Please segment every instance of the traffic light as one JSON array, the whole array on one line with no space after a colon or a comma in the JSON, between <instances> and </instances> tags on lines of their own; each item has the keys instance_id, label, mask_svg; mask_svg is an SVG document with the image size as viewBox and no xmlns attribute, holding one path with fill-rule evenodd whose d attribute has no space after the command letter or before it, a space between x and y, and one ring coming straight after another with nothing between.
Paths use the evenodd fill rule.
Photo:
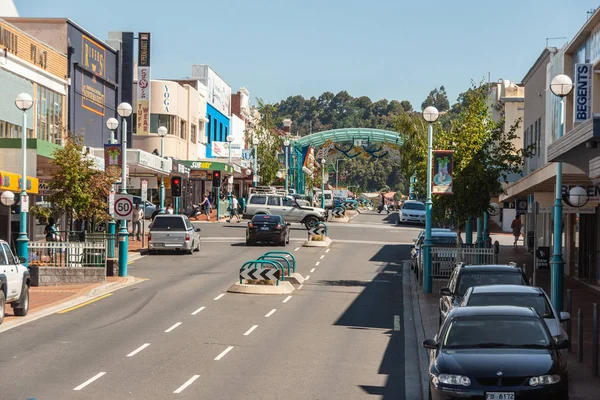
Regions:
<instances>
[{"instance_id":1,"label":"traffic light","mask_svg":"<svg viewBox=\"0 0 600 400\"><path fill-rule=\"evenodd\" d=\"M221 187L221 176L219 171L214 171L212 177L212 183L213 187Z\"/></svg>"},{"instance_id":2,"label":"traffic light","mask_svg":"<svg viewBox=\"0 0 600 400\"><path fill-rule=\"evenodd\" d=\"M182 182L181 177L172 177L171 180L171 196L174 197L181 197L181 192L182 192L181 188Z\"/></svg>"}]
</instances>

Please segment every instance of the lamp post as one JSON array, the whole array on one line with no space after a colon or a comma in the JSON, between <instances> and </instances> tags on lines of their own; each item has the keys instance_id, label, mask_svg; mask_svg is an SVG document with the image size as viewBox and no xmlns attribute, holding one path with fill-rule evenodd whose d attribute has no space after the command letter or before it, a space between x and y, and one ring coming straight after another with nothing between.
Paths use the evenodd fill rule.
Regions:
<instances>
[{"instance_id":1,"label":"lamp post","mask_svg":"<svg viewBox=\"0 0 600 400\"><path fill-rule=\"evenodd\" d=\"M165 198L165 193L164 178L161 174L160 179L159 203L159 214L165 214L165 208L164 204ZM157 131L157 132L161 139L161 149L160 154L161 158L164 158L164 141L165 137L168 133L168 129L164 126L160 126Z\"/></svg>"},{"instance_id":2,"label":"lamp post","mask_svg":"<svg viewBox=\"0 0 600 400\"><path fill-rule=\"evenodd\" d=\"M325 192L324 194L325 186L325 166L326 161L323 157L323 159L321 159L322 179L321 192L321 208L325 210Z\"/></svg>"},{"instance_id":3,"label":"lamp post","mask_svg":"<svg viewBox=\"0 0 600 400\"><path fill-rule=\"evenodd\" d=\"M553 256L551 262L551 296L553 304L557 312L561 312L563 308L563 291L564 269L564 261L562 253L562 162L557 162L555 195L554 214L554 227ZM550 89L552 93L560 98L559 117L557 140L562 137L564 128L564 97L568 95L573 89L573 84L571 79L567 75L561 74L553 78L550 85Z\"/></svg>"},{"instance_id":4,"label":"lamp post","mask_svg":"<svg viewBox=\"0 0 600 400\"><path fill-rule=\"evenodd\" d=\"M340 158L336 160L336 169L335 167L336 176L335 185L336 189L338 189L338 185L339 171L339 162L345 160Z\"/></svg>"},{"instance_id":5,"label":"lamp post","mask_svg":"<svg viewBox=\"0 0 600 400\"><path fill-rule=\"evenodd\" d=\"M256 187L258 182L258 163L257 148L259 141L257 137L253 137L252 141L254 153L254 171L253 186Z\"/></svg>"},{"instance_id":6,"label":"lamp post","mask_svg":"<svg viewBox=\"0 0 600 400\"><path fill-rule=\"evenodd\" d=\"M17 240L17 255L27 260L23 265L28 266L28 243L29 241L27 233L27 215L29 207L27 191L27 161L26 157L27 127L27 116L26 112L33 106L33 100L32 96L26 93L19 93L15 100L15 104L18 109L22 111L22 128L21 132L22 144L22 171L20 201L21 210L20 215L20 231Z\"/></svg>"},{"instance_id":7,"label":"lamp post","mask_svg":"<svg viewBox=\"0 0 600 400\"><path fill-rule=\"evenodd\" d=\"M132 114L132 107L129 103L123 102L118 105L117 110L122 119L121 144L122 142L122 186L121 194L127 194L126 185L127 149L127 122L126 118ZM127 276L128 250L128 234L127 221L122 219L119 234L119 276Z\"/></svg>"},{"instance_id":8,"label":"lamp post","mask_svg":"<svg viewBox=\"0 0 600 400\"><path fill-rule=\"evenodd\" d=\"M285 189L286 195L289 191L289 179L288 175L289 169L289 155L288 157L289 151L290 141L286 138L283 143L285 148Z\"/></svg>"},{"instance_id":9,"label":"lamp post","mask_svg":"<svg viewBox=\"0 0 600 400\"><path fill-rule=\"evenodd\" d=\"M228 157L228 162L231 163L231 143L232 143L234 139L232 135L227 135L226 140L228 143L228 148L229 152Z\"/></svg>"},{"instance_id":10,"label":"lamp post","mask_svg":"<svg viewBox=\"0 0 600 400\"><path fill-rule=\"evenodd\" d=\"M0 196L0 202L5 206L9 208L8 213L9 211L9 215L11 215L10 207L14 206L15 200L15 196L13 192L9 191L4 191ZM9 245L10 245L12 241L12 236L11 223L6 224L8 225L8 230L7 234Z\"/></svg>"},{"instance_id":11,"label":"lamp post","mask_svg":"<svg viewBox=\"0 0 600 400\"><path fill-rule=\"evenodd\" d=\"M433 123L438 120L439 115L438 110L432 106L428 106L423 112L423 117L428 124L428 141L427 164L427 189L426 212L426 223L424 247L425 247L424 258L424 267L423 290L425 294L432 293L432 274L431 251L432 239L431 235L432 223L432 154L433 128Z\"/></svg>"},{"instance_id":12,"label":"lamp post","mask_svg":"<svg viewBox=\"0 0 600 400\"><path fill-rule=\"evenodd\" d=\"M113 259L115 254L115 250L116 222L114 218L114 210L108 223L108 252L107 257ZM118 127L118 120L115 118L109 118L106 122L106 126L110 131L110 135L109 144L116 144L115 131ZM112 185L111 192L111 196L115 195L114 194L114 185Z\"/></svg>"}]
</instances>

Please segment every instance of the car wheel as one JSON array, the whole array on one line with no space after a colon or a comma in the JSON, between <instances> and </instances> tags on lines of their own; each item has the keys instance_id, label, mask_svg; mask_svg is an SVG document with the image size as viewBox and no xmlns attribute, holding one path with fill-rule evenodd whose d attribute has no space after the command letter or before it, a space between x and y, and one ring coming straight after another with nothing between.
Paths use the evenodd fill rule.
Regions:
<instances>
[{"instance_id":1,"label":"car wheel","mask_svg":"<svg viewBox=\"0 0 600 400\"><path fill-rule=\"evenodd\" d=\"M185 254L191 255L192 253L193 255L194 247L192 242L192 245L190 249L188 250L186 249L184 250Z\"/></svg>"},{"instance_id":2,"label":"car wheel","mask_svg":"<svg viewBox=\"0 0 600 400\"><path fill-rule=\"evenodd\" d=\"M285 236L279 243L280 246L285 247L286 245L286 241Z\"/></svg>"},{"instance_id":3,"label":"car wheel","mask_svg":"<svg viewBox=\"0 0 600 400\"><path fill-rule=\"evenodd\" d=\"M200 241L198 241L196 246L195 251L198 252L200 251Z\"/></svg>"},{"instance_id":4,"label":"car wheel","mask_svg":"<svg viewBox=\"0 0 600 400\"><path fill-rule=\"evenodd\" d=\"M5 316L5 298L4 291L2 290L0 290L0 323L1 325L3 321Z\"/></svg>"},{"instance_id":5,"label":"car wheel","mask_svg":"<svg viewBox=\"0 0 600 400\"><path fill-rule=\"evenodd\" d=\"M287 236L286 244L289 244L290 242L289 232Z\"/></svg>"},{"instance_id":6,"label":"car wheel","mask_svg":"<svg viewBox=\"0 0 600 400\"><path fill-rule=\"evenodd\" d=\"M312 216L306 218L304 223L307 230L311 229L318 221L318 220L316 217Z\"/></svg>"},{"instance_id":7,"label":"car wheel","mask_svg":"<svg viewBox=\"0 0 600 400\"><path fill-rule=\"evenodd\" d=\"M246 246L250 246L254 245L254 242L250 240L247 239L246 242Z\"/></svg>"},{"instance_id":8,"label":"car wheel","mask_svg":"<svg viewBox=\"0 0 600 400\"><path fill-rule=\"evenodd\" d=\"M19 302L13 305L13 311L16 316L26 316L28 312L29 308L29 286L24 283L23 288Z\"/></svg>"}]
</instances>

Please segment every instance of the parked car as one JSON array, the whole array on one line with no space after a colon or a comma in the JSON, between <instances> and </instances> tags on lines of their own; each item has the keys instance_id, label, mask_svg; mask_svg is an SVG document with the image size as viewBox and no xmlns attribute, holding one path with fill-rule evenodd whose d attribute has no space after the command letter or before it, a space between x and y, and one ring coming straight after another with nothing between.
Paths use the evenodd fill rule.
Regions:
<instances>
[{"instance_id":1,"label":"parked car","mask_svg":"<svg viewBox=\"0 0 600 400\"><path fill-rule=\"evenodd\" d=\"M562 323L571 319L570 314L566 312L557 313L544 290L538 287L515 285L488 285L484 286L470 287L467 291L460 306L487 306L500 305L526 307L530 307L536 310L544 320L552 336L555 340L564 339L569 339L565 330L563 328Z\"/></svg>"},{"instance_id":2,"label":"parked car","mask_svg":"<svg viewBox=\"0 0 600 400\"><path fill-rule=\"evenodd\" d=\"M568 339L554 340L544 321L533 308L505 306L493 306L491 307L460 307L452 310L436 336L422 342L429 354L429 399L435 400L462 399L507 400L536 399L568 400L568 374L566 357L559 351L568 348Z\"/></svg>"},{"instance_id":3,"label":"parked car","mask_svg":"<svg viewBox=\"0 0 600 400\"><path fill-rule=\"evenodd\" d=\"M447 258L455 257L455 250L457 243L461 243L461 241L458 237L457 233L452 231L441 228L432 228L432 245L435 246L448 247ZM414 252L415 266L423 269L423 260L422 253L425 237L425 229L423 233L415 243ZM411 259L413 256L411 251L411 253Z\"/></svg>"},{"instance_id":4,"label":"parked car","mask_svg":"<svg viewBox=\"0 0 600 400\"><path fill-rule=\"evenodd\" d=\"M419 259L425 237L425 229L420 231L418 236L413 239L414 244L411 249L411 267L414 271L418 267L419 263ZM436 233L441 232L452 232L451 229L443 228L432 228L432 239ZM451 239L447 239L442 233L442 236L435 236L439 239L441 245L447 243L451 245ZM456 243L456 234L448 236L455 238L453 243Z\"/></svg>"},{"instance_id":5,"label":"parked car","mask_svg":"<svg viewBox=\"0 0 600 400\"><path fill-rule=\"evenodd\" d=\"M143 202L144 218L146 219L150 219L157 210L157 206L154 204L148 201L142 202L142 200L140 196L133 196L132 195L134 207L138 203L142 209L142 204Z\"/></svg>"},{"instance_id":6,"label":"parked car","mask_svg":"<svg viewBox=\"0 0 600 400\"><path fill-rule=\"evenodd\" d=\"M0 325L3 321L5 316L5 303L11 304L15 316L23 316L27 315L29 308L29 300L30 272L24 264L28 261L21 257L16 257L12 252L7 242L0 239Z\"/></svg>"},{"instance_id":7,"label":"parked car","mask_svg":"<svg viewBox=\"0 0 600 400\"><path fill-rule=\"evenodd\" d=\"M290 235L289 223L286 223L284 219L279 215L265 214L259 214L254 216L248 224L246 232L246 245L252 245L258 242L274 242L282 246L284 246L289 243Z\"/></svg>"},{"instance_id":8,"label":"parked car","mask_svg":"<svg viewBox=\"0 0 600 400\"><path fill-rule=\"evenodd\" d=\"M154 218L148 236L148 248L150 254L155 254L160 251L171 250L184 251L188 254L192 254L192 251L200 251L200 228L194 228L188 217L184 215L160 214Z\"/></svg>"},{"instance_id":9,"label":"parked car","mask_svg":"<svg viewBox=\"0 0 600 400\"><path fill-rule=\"evenodd\" d=\"M425 224L426 216L426 207L424 203L419 201L411 200L406 200L398 212L398 224L406 223L410 223Z\"/></svg>"},{"instance_id":10,"label":"parked car","mask_svg":"<svg viewBox=\"0 0 600 400\"><path fill-rule=\"evenodd\" d=\"M324 199L325 209L332 209L333 207L333 191L331 190L325 190L324 193ZM321 192L319 191L315 193L314 198L319 206L321 203Z\"/></svg>"},{"instance_id":11,"label":"parked car","mask_svg":"<svg viewBox=\"0 0 600 400\"><path fill-rule=\"evenodd\" d=\"M515 264L503 265L466 265L460 262L453 271L448 282L448 286L440 289L439 314L439 321L440 326L449 312L454 308L460 305L468 289L472 287L491 285L499 285L503 284L529 286L529 282L523 270Z\"/></svg>"},{"instance_id":12,"label":"parked car","mask_svg":"<svg viewBox=\"0 0 600 400\"><path fill-rule=\"evenodd\" d=\"M244 216L245 219L250 219L259 214L281 215L288 222L296 222L304 224L307 229L312 228L318 221L326 221L329 213L324 209L313 207L303 206L299 204L293 196L283 196L273 193L257 193L250 195Z\"/></svg>"}]
</instances>

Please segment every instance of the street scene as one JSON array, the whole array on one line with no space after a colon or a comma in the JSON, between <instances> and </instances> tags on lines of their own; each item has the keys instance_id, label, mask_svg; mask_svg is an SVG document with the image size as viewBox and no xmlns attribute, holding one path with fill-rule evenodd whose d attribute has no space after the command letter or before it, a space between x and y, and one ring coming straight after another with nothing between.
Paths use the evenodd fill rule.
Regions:
<instances>
[{"instance_id":1,"label":"street scene","mask_svg":"<svg viewBox=\"0 0 600 400\"><path fill-rule=\"evenodd\" d=\"M600 66L600 8L591 0L578 4L505 1L506 10L519 9L510 22L491 5L381 1L377 6L348 2L266 4L181 2L182 13L153 0L97 5L92 16L84 3L0 0L0 143L0 363L0 400L93 399L229 399L584 400L600 398L600 156L600 103L595 102ZM332 30L339 20L362 29ZM561 18L561 27L543 22Z\"/></svg>"}]
</instances>

